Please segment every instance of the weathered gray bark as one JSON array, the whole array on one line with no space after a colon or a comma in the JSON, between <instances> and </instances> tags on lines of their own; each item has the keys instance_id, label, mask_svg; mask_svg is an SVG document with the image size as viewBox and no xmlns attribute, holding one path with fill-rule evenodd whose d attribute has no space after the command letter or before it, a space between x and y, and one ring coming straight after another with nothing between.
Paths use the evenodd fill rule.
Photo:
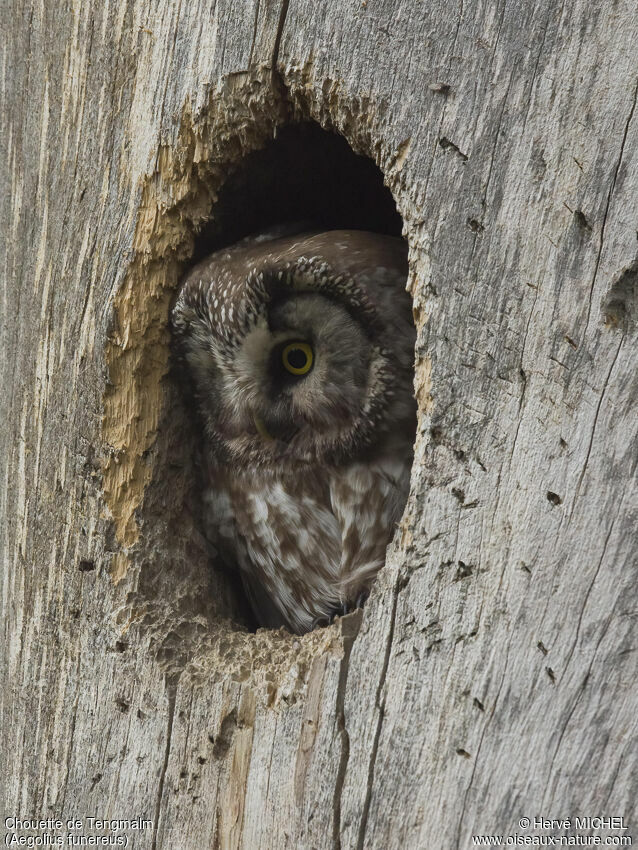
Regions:
<instances>
[{"instance_id":1,"label":"weathered gray bark","mask_svg":"<svg viewBox=\"0 0 638 850\"><path fill-rule=\"evenodd\" d=\"M638 827L636 587L637 334L636 254L638 9L632 2L423 3L416 0L221 2L22 3L4 13L0 235L3 241L0 532L2 552L2 816L147 816L154 826L130 838L135 848L437 848L470 847L472 833L515 833L520 816L621 815ZM411 499L391 553L363 615L305 637L240 631L223 616L234 604L223 580L211 573L189 499L190 439L178 395L167 376L169 300L191 252L194 227L209 214L226 169L292 117L315 119L379 162L405 220L418 334L416 388L421 410Z\"/></svg>"}]
</instances>

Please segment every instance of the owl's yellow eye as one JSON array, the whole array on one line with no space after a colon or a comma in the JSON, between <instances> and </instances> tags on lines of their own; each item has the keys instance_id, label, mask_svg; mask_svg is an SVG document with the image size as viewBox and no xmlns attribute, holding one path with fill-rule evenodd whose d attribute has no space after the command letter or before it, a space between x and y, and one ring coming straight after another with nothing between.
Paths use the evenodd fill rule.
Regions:
<instances>
[{"instance_id":1,"label":"owl's yellow eye","mask_svg":"<svg viewBox=\"0 0 638 850\"><path fill-rule=\"evenodd\" d=\"M301 341L295 341L285 346L282 351L282 362L285 369L292 374L298 376L305 375L311 370L313 363L313 351L311 347L308 343Z\"/></svg>"}]
</instances>

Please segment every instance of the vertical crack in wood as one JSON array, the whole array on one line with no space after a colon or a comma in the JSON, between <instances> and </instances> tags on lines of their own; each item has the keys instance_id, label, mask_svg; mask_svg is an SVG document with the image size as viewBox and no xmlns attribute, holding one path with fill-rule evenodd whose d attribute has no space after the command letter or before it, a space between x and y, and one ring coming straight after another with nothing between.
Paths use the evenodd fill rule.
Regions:
<instances>
[{"instance_id":1,"label":"vertical crack in wood","mask_svg":"<svg viewBox=\"0 0 638 850\"><path fill-rule=\"evenodd\" d=\"M478 744L473 756L472 770L469 781L464 791L462 805L456 833L456 846L457 850L462 850L462 828L467 808L469 794L474 782L478 763L484 740L487 730L495 715L497 706L503 689L508 668L509 657L512 641L512 637L510 634L505 653L505 658L503 666L502 673L497 692L488 715L481 730Z\"/></svg>"},{"instance_id":2,"label":"vertical crack in wood","mask_svg":"<svg viewBox=\"0 0 638 850\"><path fill-rule=\"evenodd\" d=\"M529 83L529 95L521 129L521 137L523 137L527 126L527 122L531 105L533 100L532 95L537 76L541 58L545 47L545 43L551 17L554 11L554 7L550 6L541 38L541 42Z\"/></svg>"},{"instance_id":3,"label":"vertical crack in wood","mask_svg":"<svg viewBox=\"0 0 638 850\"><path fill-rule=\"evenodd\" d=\"M564 722L561 727L556 745L549 764L544 785L544 792L540 807L550 804L547 798L550 786L550 780L554 771L554 766L564 738L567 729L571 723L574 714L582 698L591 676L591 672L594 664L599 647L606 635L614 616L615 605L606 620L589 662L588 667L581 684L573 698Z\"/></svg>"},{"instance_id":4,"label":"vertical crack in wood","mask_svg":"<svg viewBox=\"0 0 638 850\"><path fill-rule=\"evenodd\" d=\"M590 458L602 404L611 378L612 373L617 362L618 358L625 336L623 335L620 340L600 394L594 417L590 438L584 463L575 489L571 507L569 519L571 520L575 509L576 503L579 497L582 483Z\"/></svg>"},{"instance_id":5,"label":"vertical crack in wood","mask_svg":"<svg viewBox=\"0 0 638 850\"><path fill-rule=\"evenodd\" d=\"M593 294L603 250L605 229L612 197L616 184L623 157L630 126L633 118L638 98L638 80L634 89L631 108L625 126L618 157L606 201L600 233L599 249L597 255L590 289L587 316L584 329L588 328L590 319Z\"/></svg>"},{"instance_id":6,"label":"vertical crack in wood","mask_svg":"<svg viewBox=\"0 0 638 850\"><path fill-rule=\"evenodd\" d=\"M289 6L289 0L283 0L278 23L273 50L272 61L272 70L273 76L277 79L281 86L283 86L283 79L277 67L280 49L281 40Z\"/></svg>"},{"instance_id":7,"label":"vertical crack in wood","mask_svg":"<svg viewBox=\"0 0 638 850\"><path fill-rule=\"evenodd\" d=\"M621 502L614 518L611 524L605 540L600 558L591 581L588 588L582 605L580 609L573 642L563 665L563 674L565 673L571 662L573 654L580 639L585 611L601 570L611 536L617 520L620 514Z\"/></svg>"},{"instance_id":8,"label":"vertical crack in wood","mask_svg":"<svg viewBox=\"0 0 638 850\"><path fill-rule=\"evenodd\" d=\"M157 839L165 778L168 766L170 751L175 710L177 687L179 679L179 674L173 682L167 682L168 698L168 718L166 743L163 763L158 784L158 789L155 807L153 827L152 850L157 850Z\"/></svg>"},{"instance_id":9,"label":"vertical crack in wood","mask_svg":"<svg viewBox=\"0 0 638 850\"><path fill-rule=\"evenodd\" d=\"M73 708L73 714L69 739L67 748L66 763L66 775L64 787L64 792L61 807L61 811L65 811L66 801L66 797L68 786L68 781L71 771L71 763L77 718L80 694L78 689ZM80 654L78 654L75 672L76 676L76 681L79 680L80 660L81 662ZM43 811L43 801L40 802L41 808Z\"/></svg>"},{"instance_id":10,"label":"vertical crack in wood","mask_svg":"<svg viewBox=\"0 0 638 850\"><path fill-rule=\"evenodd\" d=\"M253 63L253 58L254 50L258 29L259 18L260 10L260 0L256 0L256 5L251 43L248 62L249 68Z\"/></svg>"},{"instance_id":11,"label":"vertical crack in wood","mask_svg":"<svg viewBox=\"0 0 638 850\"><path fill-rule=\"evenodd\" d=\"M337 726L341 740L341 754L339 767L336 779L333 800L333 850L341 850L341 798L350 752L350 740L345 718L345 696L352 648L359 633L362 619L361 611L357 620L353 625L353 631L349 634L344 636L344 654L341 662L335 708L337 721Z\"/></svg>"},{"instance_id":12,"label":"vertical crack in wood","mask_svg":"<svg viewBox=\"0 0 638 850\"><path fill-rule=\"evenodd\" d=\"M386 645L383 664L375 696L375 704L379 712L368 770L366 793L363 809L359 826L358 838L356 846L357 850L363 850L371 801L376 759L382 724L384 717L384 705L381 700L381 693L385 682L394 636L399 590L399 579L398 575L392 589L393 596L389 630Z\"/></svg>"}]
</instances>

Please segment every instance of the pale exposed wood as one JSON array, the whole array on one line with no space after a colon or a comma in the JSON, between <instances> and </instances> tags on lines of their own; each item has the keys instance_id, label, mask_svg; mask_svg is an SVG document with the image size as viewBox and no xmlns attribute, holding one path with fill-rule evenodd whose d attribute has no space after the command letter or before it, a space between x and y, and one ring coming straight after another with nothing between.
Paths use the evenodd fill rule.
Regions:
<instances>
[{"instance_id":1,"label":"pale exposed wood","mask_svg":"<svg viewBox=\"0 0 638 850\"><path fill-rule=\"evenodd\" d=\"M465 848L478 833L512 834L521 816L620 815L638 829L636 489L638 119L636 109L638 9L633 2L425 3L414 0L226 2L13 3L4 13L1 67L1 322L0 545L2 572L1 812L4 816L147 816L155 826L135 836L135 848ZM247 634L225 617L238 605L226 580L210 570L192 491L191 428L169 374L167 316L172 293L189 258L196 226L208 217L228 168L292 118L313 118L377 160L397 200L411 248L411 285L418 331L416 390L421 410L411 497L400 532L363 615L302 638L276 633Z\"/></svg>"}]
</instances>

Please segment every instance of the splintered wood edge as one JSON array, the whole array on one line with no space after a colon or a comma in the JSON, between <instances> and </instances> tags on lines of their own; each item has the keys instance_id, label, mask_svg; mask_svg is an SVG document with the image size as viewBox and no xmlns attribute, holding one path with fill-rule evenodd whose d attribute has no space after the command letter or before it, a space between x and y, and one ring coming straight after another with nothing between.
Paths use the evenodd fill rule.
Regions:
<instances>
[{"instance_id":1,"label":"splintered wood edge","mask_svg":"<svg viewBox=\"0 0 638 850\"><path fill-rule=\"evenodd\" d=\"M148 183L143 192L143 200L135 236L136 254L114 303L115 329L107 343L106 353L109 381L104 396L103 434L108 450L103 472L104 499L112 517L117 542L126 550L135 544L140 534L134 512L142 505L145 489L152 475L152 467L144 461L144 454L155 441L162 404L162 380L168 371L169 341L168 319L171 297L179 276L181 265L174 248L160 259L150 259L151 246L158 238L157 230L161 228L164 239L170 233L178 246L184 249L192 238L185 224L174 214L161 214L153 183ZM114 557L111 576L116 583L126 574L128 560L124 550Z\"/></svg>"},{"instance_id":2,"label":"splintered wood edge","mask_svg":"<svg viewBox=\"0 0 638 850\"><path fill-rule=\"evenodd\" d=\"M187 259L191 258L196 230L208 217L217 190L222 183L229 166L273 137L273 128L287 120L287 108L273 88L267 71L258 68L253 75L223 80L221 90L211 94L209 107L194 121L189 103L185 103L176 144L160 146L154 173L145 177L133 243L133 257L113 304L114 324L105 349L108 381L103 398L104 410L102 430L106 451L103 466L103 494L120 550L114 554L111 566L112 581L117 584L127 575L130 561L129 551L140 538L136 513L141 507L154 470L144 457L155 441L163 402L163 380L169 369L169 313L171 300Z\"/></svg>"},{"instance_id":3,"label":"splintered wood edge","mask_svg":"<svg viewBox=\"0 0 638 850\"><path fill-rule=\"evenodd\" d=\"M106 360L109 379L104 395L103 437L107 449L103 472L104 500L113 521L116 541L123 548L113 556L110 575L116 585L126 576L129 564L127 551L140 539L136 516L153 473L152 466L145 461L145 454L155 442L163 400L162 382L169 369L169 312L172 296L185 262L192 253L194 234L197 224L205 218L210 208L210 197L196 171L194 153L197 141L188 105L182 118L178 141L174 149L165 145L159 150L156 172L145 179L134 237L134 256L114 301L114 328L106 347Z\"/></svg>"}]
</instances>

